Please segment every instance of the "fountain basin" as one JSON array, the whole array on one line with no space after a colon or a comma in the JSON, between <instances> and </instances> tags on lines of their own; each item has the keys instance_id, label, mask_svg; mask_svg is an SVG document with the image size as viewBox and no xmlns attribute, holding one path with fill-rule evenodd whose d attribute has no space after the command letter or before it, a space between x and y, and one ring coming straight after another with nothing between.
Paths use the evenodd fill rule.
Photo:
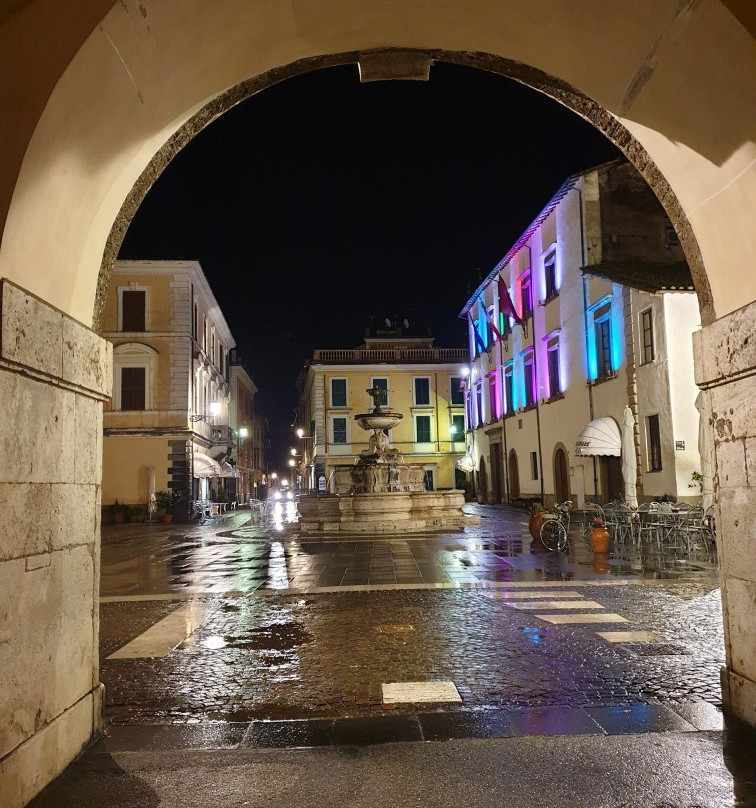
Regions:
<instances>
[{"instance_id":1,"label":"fountain basin","mask_svg":"<svg viewBox=\"0 0 756 808\"><path fill-rule=\"evenodd\" d=\"M478 520L463 514L464 492L459 490L440 491L384 492L380 493L341 495L315 495L299 497L299 534L334 534L342 532L353 534L404 534L434 530L459 530L466 524L479 524Z\"/></svg>"},{"instance_id":2,"label":"fountain basin","mask_svg":"<svg viewBox=\"0 0 756 808\"><path fill-rule=\"evenodd\" d=\"M374 412L355 415L354 418L364 430L379 430L390 429L396 426L403 417L402 414L389 411L372 411Z\"/></svg>"}]
</instances>

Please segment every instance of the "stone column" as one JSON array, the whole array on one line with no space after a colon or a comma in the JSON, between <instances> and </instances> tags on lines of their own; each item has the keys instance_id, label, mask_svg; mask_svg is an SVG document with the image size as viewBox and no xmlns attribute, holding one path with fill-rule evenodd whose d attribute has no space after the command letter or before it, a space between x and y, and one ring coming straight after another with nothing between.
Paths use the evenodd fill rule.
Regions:
<instances>
[{"instance_id":1,"label":"stone column","mask_svg":"<svg viewBox=\"0 0 756 808\"><path fill-rule=\"evenodd\" d=\"M756 420L753 403L756 398L756 301L746 306L718 320L694 334L696 382L704 391L706 409L714 436L717 543L721 576L726 654L726 668L722 672L723 703L727 711L756 727L756 538Z\"/></svg>"},{"instance_id":2,"label":"stone column","mask_svg":"<svg viewBox=\"0 0 756 808\"><path fill-rule=\"evenodd\" d=\"M24 805L77 755L101 727L101 689L98 668L98 623L100 488L102 465L102 401L110 394L112 375L112 346L89 329L6 280L0 279L0 554L0 703L3 715L0 736L0 804L8 808Z\"/></svg>"}]
</instances>

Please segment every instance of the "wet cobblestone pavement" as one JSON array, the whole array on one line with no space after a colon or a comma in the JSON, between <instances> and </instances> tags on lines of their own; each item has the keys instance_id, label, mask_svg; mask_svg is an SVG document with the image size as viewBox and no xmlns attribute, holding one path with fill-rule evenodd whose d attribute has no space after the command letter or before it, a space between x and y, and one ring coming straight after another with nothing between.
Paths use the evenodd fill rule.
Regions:
<instances>
[{"instance_id":1,"label":"wet cobblestone pavement","mask_svg":"<svg viewBox=\"0 0 756 808\"><path fill-rule=\"evenodd\" d=\"M348 717L493 709L525 713L534 709L570 711L612 707L668 706L684 717L698 710L711 721L720 698L719 669L724 663L720 600L715 565L710 554L660 556L626 551L597 561L578 538L569 556L552 556L531 545L522 511L476 506L482 524L458 534L327 542L300 542L271 525L253 523L248 512L239 512L211 526L167 529L153 525L103 529L101 609L101 679L105 685L106 720L114 724L179 723L304 718L337 719ZM201 610L196 630L175 640L175 648L163 656L131 659L105 658L191 601ZM460 704L383 704L384 683L452 680L463 700ZM654 632L656 643L609 642L597 633L610 630ZM544 617L589 610L601 616L598 623L552 624ZM549 596L542 607L530 599ZM628 622L608 623L611 614Z\"/></svg>"}]
</instances>

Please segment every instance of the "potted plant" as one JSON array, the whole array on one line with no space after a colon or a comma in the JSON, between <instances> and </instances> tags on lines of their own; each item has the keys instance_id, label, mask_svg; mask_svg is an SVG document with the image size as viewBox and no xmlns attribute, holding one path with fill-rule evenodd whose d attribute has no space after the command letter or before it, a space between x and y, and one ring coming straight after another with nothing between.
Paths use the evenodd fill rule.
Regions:
<instances>
[{"instance_id":1,"label":"potted plant","mask_svg":"<svg viewBox=\"0 0 756 808\"><path fill-rule=\"evenodd\" d=\"M171 523L173 519L173 514L170 510L173 500L174 492L170 491L163 490L155 492L155 499L158 509L162 512L161 517L162 521L167 524Z\"/></svg>"},{"instance_id":2,"label":"potted plant","mask_svg":"<svg viewBox=\"0 0 756 808\"><path fill-rule=\"evenodd\" d=\"M592 521L591 534L591 542L595 553L607 553L609 544L609 534L603 522L600 517L594 517Z\"/></svg>"},{"instance_id":3,"label":"potted plant","mask_svg":"<svg viewBox=\"0 0 756 808\"><path fill-rule=\"evenodd\" d=\"M545 510L543 506L540 502L533 502L531 505L529 517L529 532L534 540L538 540L540 537L540 531L543 523Z\"/></svg>"},{"instance_id":4,"label":"potted plant","mask_svg":"<svg viewBox=\"0 0 756 808\"><path fill-rule=\"evenodd\" d=\"M125 519L125 513L124 506L121 505L117 499L116 499L109 509L110 510L111 522L116 524L120 524L124 523Z\"/></svg>"},{"instance_id":5,"label":"potted plant","mask_svg":"<svg viewBox=\"0 0 756 808\"><path fill-rule=\"evenodd\" d=\"M217 501L220 503L228 503L228 491L224 488L219 488L217 495Z\"/></svg>"}]
</instances>

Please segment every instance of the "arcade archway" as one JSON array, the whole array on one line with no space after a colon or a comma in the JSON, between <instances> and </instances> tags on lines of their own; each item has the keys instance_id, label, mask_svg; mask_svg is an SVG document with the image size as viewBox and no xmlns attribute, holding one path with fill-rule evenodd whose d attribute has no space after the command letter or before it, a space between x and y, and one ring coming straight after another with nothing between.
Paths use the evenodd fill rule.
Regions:
<instances>
[{"instance_id":1,"label":"arcade archway","mask_svg":"<svg viewBox=\"0 0 756 808\"><path fill-rule=\"evenodd\" d=\"M6 107L18 111L0 124L4 147L0 170L2 313L1 373L7 416L1 431L4 512L13 514L2 549L12 641L5 649L13 683L4 702L17 718L0 751L14 785L13 804L22 804L69 761L98 728L100 691L97 670L97 557L102 400L110 394L110 351L93 331L121 233L153 179L189 137L238 100L289 75L331 64L371 60L376 77L403 74L434 58L494 70L545 92L590 120L624 150L659 195L679 233L697 286L705 328L696 338L698 383L707 391L706 409L715 432L722 540L719 547L729 642L725 699L732 710L753 723L756 686L753 602L756 574L742 547L754 497L742 461L753 453L750 394L756 363L747 342L753 328L756 276L735 270L753 265L756 243L751 224L754 176L749 97L751 37L726 4L714 0L688 7L669 0L618 8L609 18L599 0L551 10L548 20L531 4L444 1L431 10L420 1L346 5L328 0L270 6L260 0L232 0L210 5L197 0L134 4L102 1L81 9L20 2L0 20L0 89ZM30 43L41 58L29 65Z\"/></svg>"}]
</instances>

